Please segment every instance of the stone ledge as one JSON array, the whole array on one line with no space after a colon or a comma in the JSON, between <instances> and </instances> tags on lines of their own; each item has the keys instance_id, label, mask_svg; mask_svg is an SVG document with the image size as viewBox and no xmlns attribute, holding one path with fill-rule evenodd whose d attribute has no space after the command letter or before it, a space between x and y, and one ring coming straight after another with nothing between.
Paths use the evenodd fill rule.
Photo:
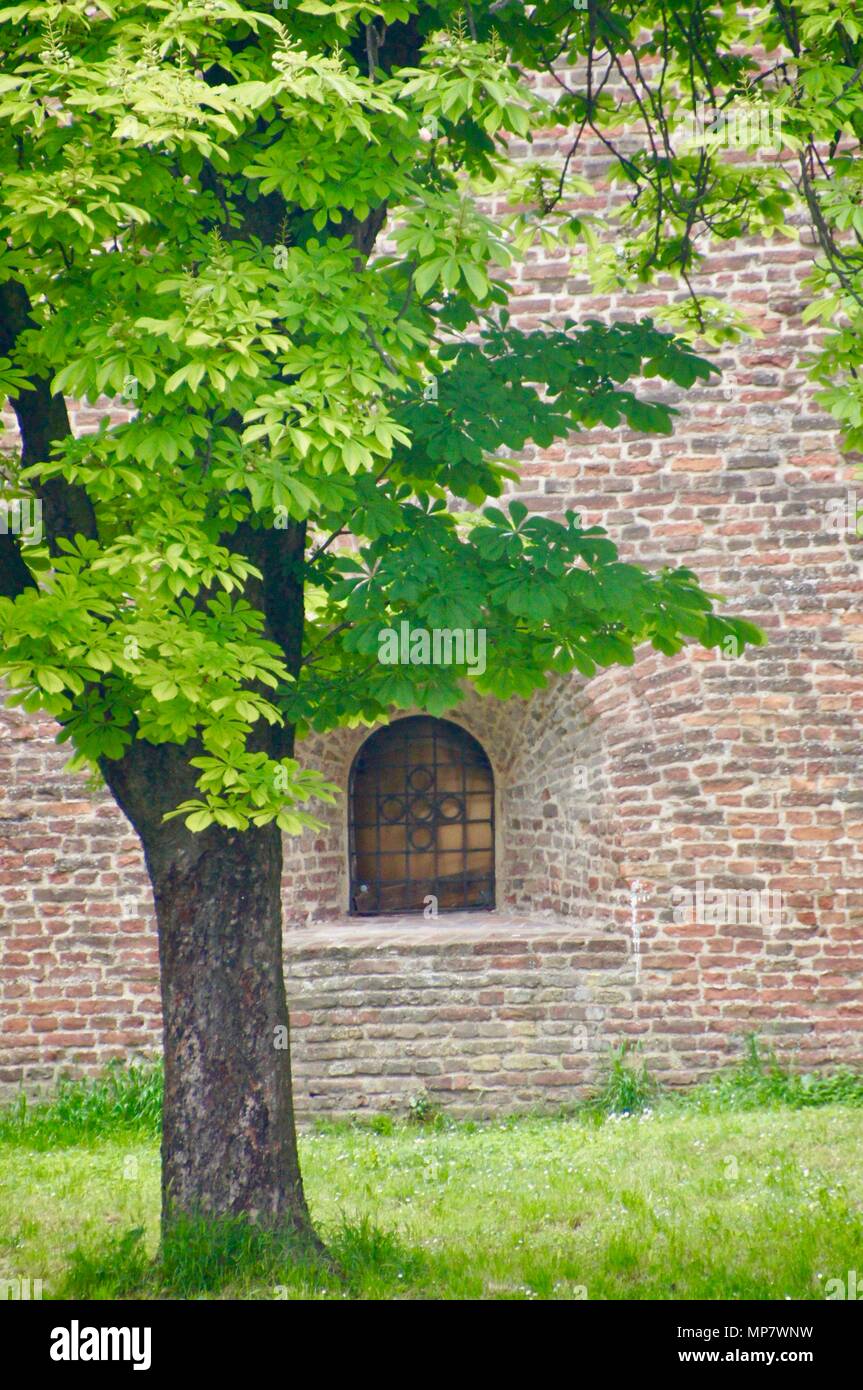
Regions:
<instances>
[{"instance_id":1,"label":"stone ledge","mask_svg":"<svg viewBox=\"0 0 863 1390\"><path fill-rule=\"evenodd\" d=\"M443 947L466 947L477 954L492 951L502 946L519 951L551 949L561 946L581 948L591 953L617 958L625 956L629 949L628 939L618 931L605 933L576 926L568 919L531 919L524 916L485 912L450 913L433 921L416 914L375 918L347 917L309 926L287 928L284 939L285 951L292 955L344 949L354 952L385 950L432 950Z\"/></svg>"}]
</instances>

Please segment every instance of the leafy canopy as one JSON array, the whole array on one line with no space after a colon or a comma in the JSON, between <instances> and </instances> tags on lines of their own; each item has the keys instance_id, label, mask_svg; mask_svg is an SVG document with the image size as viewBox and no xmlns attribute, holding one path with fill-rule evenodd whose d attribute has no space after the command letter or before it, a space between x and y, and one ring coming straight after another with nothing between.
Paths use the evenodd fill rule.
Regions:
<instances>
[{"instance_id":1,"label":"leafy canopy","mask_svg":"<svg viewBox=\"0 0 863 1390\"><path fill-rule=\"evenodd\" d=\"M597 425L668 434L674 411L652 397L652 379L688 388L714 371L685 341L653 323L563 322L524 332L509 322L507 270L538 228L544 237L578 235L536 183L530 237L524 213L490 214L524 177L512 147L552 118L526 73L543 69L556 26L541 3L533 26L519 6L436 4L307 0L269 13L235 0L83 0L2 8L0 100L0 384L18 413L23 451L5 462L10 482L41 501L45 534L40 544L0 535L0 667L19 704L54 715L81 762L100 765L106 776L138 744L181 746L195 770L197 793L176 808L193 830L275 822L289 832L315 822L301 803L333 791L293 758L292 731L383 718L394 706L442 712L460 700L468 676L485 695L528 695L551 674L630 663L639 642L673 655L689 638L709 646L762 640L747 622L720 614L686 568L651 573L621 561L611 539L570 512L559 522L500 500L525 445L546 446ZM485 628L487 667L386 666L377 660L379 631L405 619L428 628ZM121 405L76 439L70 431L63 397ZM598 22L579 14L574 56ZM558 116L576 121L580 107L567 101Z\"/></svg>"}]
</instances>

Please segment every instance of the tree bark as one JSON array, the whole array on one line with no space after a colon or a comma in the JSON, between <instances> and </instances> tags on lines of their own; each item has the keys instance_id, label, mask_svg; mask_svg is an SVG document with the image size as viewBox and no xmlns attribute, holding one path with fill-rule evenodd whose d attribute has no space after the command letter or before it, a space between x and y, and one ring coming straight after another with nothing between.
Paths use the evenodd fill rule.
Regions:
<instances>
[{"instance_id":1,"label":"tree bark","mask_svg":"<svg viewBox=\"0 0 863 1390\"><path fill-rule=\"evenodd\" d=\"M165 1073L162 1179L163 1214L168 1224L179 1214L206 1216L245 1215L268 1228L291 1227L304 1236L312 1232L299 1167L292 1102L287 1006L283 976L280 889L282 857L280 831L269 827L241 833L215 829L193 837L181 853L164 854L159 843L147 847L159 932Z\"/></svg>"},{"instance_id":2,"label":"tree bark","mask_svg":"<svg viewBox=\"0 0 863 1390\"><path fill-rule=\"evenodd\" d=\"M300 1170L293 1112L287 1006L283 973L281 897L282 835L275 826L238 832L215 827L199 833L188 832L179 819L162 822L162 811L182 798L183 782L191 776L186 757L174 746L153 747L138 743L120 762L103 764L112 791L141 837L154 894L159 939L165 1080L162 1149L162 1219L165 1232L182 1216L210 1219L244 1215L261 1226L294 1234L320 1251L307 1208Z\"/></svg>"},{"instance_id":3,"label":"tree bark","mask_svg":"<svg viewBox=\"0 0 863 1390\"><path fill-rule=\"evenodd\" d=\"M163 1221L168 1227L180 1215L212 1217L246 1215L260 1225L312 1236L297 1151L290 1079L288 1013L282 969L281 835L275 826L241 833L214 828L196 836L185 831L144 844L156 905L163 1013L165 1085L161 1180L163 1184Z\"/></svg>"}]
</instances>

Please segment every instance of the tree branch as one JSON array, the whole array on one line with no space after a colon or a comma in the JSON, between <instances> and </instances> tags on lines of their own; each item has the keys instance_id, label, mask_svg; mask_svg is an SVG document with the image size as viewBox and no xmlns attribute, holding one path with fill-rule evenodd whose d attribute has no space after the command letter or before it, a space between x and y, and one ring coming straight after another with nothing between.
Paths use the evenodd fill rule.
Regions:
<instances>
[{"instance_id":1,"label":"tree branch","mask_svg":"<svg viewBox=\"0 0 863 1390\"><path fill-rule=\"evenodd\" d=\"M52 393L49 380L41 375L29 378L29 389L22 391L12 403L21 435L23 469L48 460L53 444L69 436L71 429L63 397ZM43 505L43 525L49 544L54 548L59 539L73 540L77 534L96 539L97 529L94 511L86 490L59 477L53 477L30 485ZM21 333L39 327L32 317L30 301L22 285L14 281L0 283L0 355L12 358Z\"/></svg>"}]
</instances>

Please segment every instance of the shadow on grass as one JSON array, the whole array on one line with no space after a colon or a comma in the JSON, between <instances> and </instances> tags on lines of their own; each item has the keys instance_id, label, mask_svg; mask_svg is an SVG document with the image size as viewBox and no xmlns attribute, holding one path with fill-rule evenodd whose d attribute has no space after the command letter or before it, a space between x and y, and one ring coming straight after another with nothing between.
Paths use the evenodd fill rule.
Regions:
<instances>
[{"instance_id":1,"label":"shadow on grass","mask_svg":"<svg viewBox=\"0 0 863 1390\"><path fill-rule=\"evenodd\" d=\"M395 1235L376 1226L366 1216L355 1222L343 1221L326 1235L326 1258L292 1233L276 1233L260 1229L243 1216L215 1221L183 1218L170 1229L154 1259L149 1258L144 1247L144 1229L139 1227L87 1246L79 1244L70 1252L67 1269L59 1290L59 1298L90 1300L229 1297L282 1299L333 1296L351 1299L392 1299L412 1290L417 1297L429 1273L423 1253L406 1247Z\"/></svg>"}]
</instances>

